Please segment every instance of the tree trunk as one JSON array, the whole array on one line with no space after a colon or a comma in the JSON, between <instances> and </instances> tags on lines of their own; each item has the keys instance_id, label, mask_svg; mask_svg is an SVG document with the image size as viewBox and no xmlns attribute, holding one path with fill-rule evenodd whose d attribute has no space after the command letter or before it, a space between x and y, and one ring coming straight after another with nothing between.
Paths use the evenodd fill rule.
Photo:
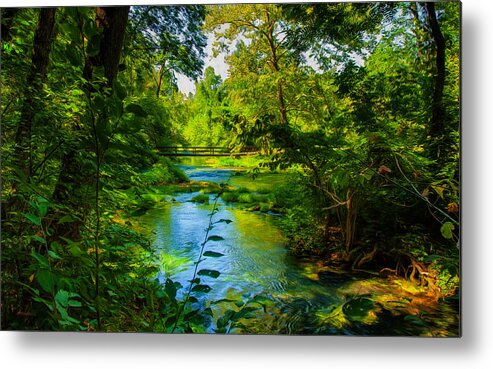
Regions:
<instances>
[{"instance_id":1,"label":"tree trunk","mask_svg":"<svg viewBox=\"0 0 493 369\"><path fill-rule=\"evenodd\" d=\"M89 178L89 185L95 185L95 199L96 227L94 237L95 259L95 297L96 316L98 331L102 328L101 310L99 305L100 289L100 229L101 225L100 212L100 171L104 153L97 135L94 111L89 110L86 114L91 114L92 126L92 138L94 142L94 152L96 156L96 168L95 179L87 173L81 173L76 147L72 147L63 157L60 174L52 198L60 204L68 205L75 210L83 210L84 198L76 193L84 184L85 178ZM93 72L93 66L103 65L106 81L106 86L111 89L118 72L118 68L130 6L123 7L97 7L96 12L96 25L103 29L99 47L98 56L86 58L83 74L84 78L91 82ZM80 238L79 230L84 222L83 221L71 223L72 240ZM53 238L60 238L66 230L65 225L54 224ZM89 100L92 90L89 86Z\"/></svg>"},{"instance_id":2,"label":"tree trunk","mask_svg":"<svg viewBox=\"0 0 493 369\"><path fill-rule=\"evenodd\" d=\"M158 80L156 93L156 97L158 97L159 99L162 83L164 71L164 63L160 68L158 74Z\"/></svg>"},{"instance_id":3,"label":"tree trunk","mask_svg":"<svg viewBox=\"0 0 493 369\"><path fill-rule=\"evenodd\" d=\"M111 87L118 73L118 67L124 38L126 23L127 25L130 6L124 6L122 7L98 7L96 10L96 26L104 28L101 38L99 53L96 57L86 58L83 74L87 80L91 80L94 66L102 65L104 69L104 75L107 80L107 87ZM77 157L77 148L73 147L64 155L58 180L53 195L53 199L58 203L62 205L69 205L76 208L81 206L82 197L75 195L75 191L81 187L88 174L81 172Z\"/></svg>"},{"instance_id":4,"label":"tree trunk","mask_svg":"<svg viewBox=\"0 0 493 369\"><path fill-rule=\"evenodd\" d=\"M270 24L266 35L272 55L271 56L272 67L276 74L280 73L279 63L279 59L277 53L277 48L275 44L274 29L274 23L270 23L270 17L269 11L267 9L265 10L266 16L266 20ZM283 90L282 81L280 78L276 85L277 92L278 106L280 118L282 124L288 125L287 111L286 106L284 99L284 95Z\"/></svg>"},{"instance_id":5,"label":"tree trunk","mask_svg":"<svg viewBox=\"0 0 493 369\"><path fill-rule=\"evenodd\" d=\"M98 7L96 11L96 26L104 28L100 44L99 58L102 66L104 67L104 75L107 79L108 87L111 87L117 75L119 62L122 49L126 26L128 21L128 17L130 6L124 6L120 7Z\"/></svg>"},{"instance_id":6,"label":"tree trunk","mask_svg":"<svg viewBox=\"0 0 493 369\"><path fill-rule=\"evenodd\" d=\"M35 31L31 66L26 81L26 93L22 107L20 123L17 128L15 138L14 165L24 173L26 179L30 178L32 166L31 137L31 133L36 112L40 109L35 98L42 89L42 83L46 76L49 60L49 56L54 35L55 15L56 8L42 8L40 12L37 26Z\"/></svg>"},{"instance_id":7,"label":"tree trunk","mask_svg":"<svg viewBox=\"0 0 493 369\"><path fill-rule=\"evenodd\" d=\"M432 112L431 123L429 129L429 133L434 144L433 145L434 156L438 159L441 155L440 150L440 140L444 133L445 123L445 112L443 104L443 93L445 82L445 76L446 72L445 67L445 40L441 31L436 15L434 3L428 2L426 5L428 14L428 18L436 50L435 49L436 55L435 59L436 67L435 81L432 104Z\"/></svg>"}]
</instances>

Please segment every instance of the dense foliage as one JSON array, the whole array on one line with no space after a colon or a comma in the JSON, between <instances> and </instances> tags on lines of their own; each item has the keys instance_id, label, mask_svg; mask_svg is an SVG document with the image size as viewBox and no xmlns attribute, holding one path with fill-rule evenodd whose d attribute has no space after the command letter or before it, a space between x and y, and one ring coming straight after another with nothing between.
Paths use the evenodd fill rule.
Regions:
<instances>
[{"instance_id":1,"label":"dense foliage","mask_svg":"<svg viewBox=\"0 0 493 369\"><path fill-rule=\"evenodd\" d=\"M254 174L265 170L288 171L289 183L260 196L224 187L212 189L226 201L251 203L251 210L283 212L283 227L294 254L318 258L347 270L404 277L424 286L435 299L459 294L459 40L460 14L457 2L436 3L344 3L288 5L257 4L201 6L76 7L33 9L2 8L2 329L204 332L214 318L217 332L225 333L260 306L261 299L241 302L221 317L213 317L210 308L200 304L194 293L207 293L210 287L200 282L198 275L217 278L219 271L196 269L189 286L182 286L168 278L163 285L154 278L159 270L149 238L132 225L132 217L142 214L158 201L150 188L189 180L158 152L163 145L227 146L235 153L252 146L260 152ZM214 51L226 55L230 74L221 78L211 66L204 66L207 37L215 40ZM177 72L195 80L195 93L186 96L177 89ZM213 209L200 256L221 257L205 247L221 237L208 235L216 221Z\"/></svg>"}]
</instances>

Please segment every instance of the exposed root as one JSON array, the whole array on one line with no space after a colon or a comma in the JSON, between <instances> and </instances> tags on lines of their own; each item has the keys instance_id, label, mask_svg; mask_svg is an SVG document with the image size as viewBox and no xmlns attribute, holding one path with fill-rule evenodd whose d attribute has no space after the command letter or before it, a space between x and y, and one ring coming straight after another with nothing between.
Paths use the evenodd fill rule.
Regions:
<instances>
[{"instance_id":1,"label":"exposed root","mask_svg":"<svg viewBox=\"0 0 493 369\"><path fill-rule=\"evenodd\" d=\"M361 268L362 265L371 261L372 261L378 249L376 244L375 244L372 250L369 252L363 255L363 256L356 264L356 269Z\"/></svg>"}]
</instances>

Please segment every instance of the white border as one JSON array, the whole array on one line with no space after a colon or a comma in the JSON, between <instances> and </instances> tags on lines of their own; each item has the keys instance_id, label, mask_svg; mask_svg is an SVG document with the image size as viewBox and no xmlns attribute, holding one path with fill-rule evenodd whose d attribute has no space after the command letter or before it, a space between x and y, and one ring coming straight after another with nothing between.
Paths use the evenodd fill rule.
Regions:
<instances>
[{"instance_id":1,"label":"white border","mask_svg":"<svg viewBox=\"0 0 493 369\"><path fill-rule=\"evenodd\" d=\"M455 369L493 367L492 323L493 309L492 267L493 259L491 236L493 213L493 162L490 149L493 145L492 100L493 0L463 0L463 114L462 118L463 140L462 204L463 246L463 339L377 338L252 336L229 337L219 336L175 336L140 334L76 334L0 332L0 365L4 368L85 368L249 368L345 368L440 368ZM71 5L68 1L2 0L1 6L28 6ZM104 1L105 4L163 3L149 0L145 1ZM93 5L95 1L77 1L74 5ZM174 3L194 3L198 2L182 0Z\"/></svg>"}]
</instances>

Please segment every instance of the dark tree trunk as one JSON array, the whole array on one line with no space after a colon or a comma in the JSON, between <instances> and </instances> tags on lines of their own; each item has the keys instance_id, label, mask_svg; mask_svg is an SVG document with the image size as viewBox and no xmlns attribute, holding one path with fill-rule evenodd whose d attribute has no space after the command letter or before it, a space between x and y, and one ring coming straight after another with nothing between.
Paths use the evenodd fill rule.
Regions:
<instances>
[{"instance_id":1,"label":"dark tree trunk","mask_svg":"<svg viewBox=\"0 0 493 369\"><path fill-rule=\"evenodd\" d=\"M29 77L33 81L37 75L44 78L46 74L49 60L49 56L54 35L55 16L56 8L41 8L38 23L34 37L34 44L32 60L33 68Z\"/></svg>"},{"instance_id":2,"label":"dark tree trunk","mask_svg":"<svg viewBox=\"0 0 493 369\"><path fill-rule=\"evenodd\" d=\"M110 88L117 75L120 57L122 49L126 25L128 21L129 6L123 6L121 7L98 7L96 11L96 23L98 27L103 27L104 29L101 40L100 45L99 59L104 69L104 75L108 81L108 85Z\"/></svg>"},{"instance_id":3,"label":"dark tree trunk","mask_svg":"<svg viewBox=\"0 0 493 369\"><path fill-rule=\"evenodd\" d=\"M161 65L161 66L158 73L158 79L156 93L156 97L158 97L159 99L161 89L164 72L164 65Z\"/></svg>"},{"instance_id":4,"label":"dark tree trunk","mask_svg":"<svg viewBox=\"0 0 493 369\"><path fill-rule=\"evenodd\" d=\"M275 44L274 28L274 24L271 23L267 32L266 35L272 55L271 56L271 61L273 70L278 74L280 73L279 62L277 52L277 48ZM287 111L286 106L284 99L284 95L283 91L282 80L278 80L276 88L277 91L278 107L280 118L282 124L288 125ZM270 14L266 9L266 16L267 22L270 22Z\"/></svg>"},{"instance_id":5,"label":"dark tree trunk","mask_svg":"<svg viewBox=\"0 0 493 369\"><path fill-rule=\"evenodd\" d=\"M434 144L433 150L436 158L440 157L440 140L444 133L445 125L445 113L443 103L443 93L445 82L445 76L446 72L445 65L445 51L446 49L445 40L442 33L436 16L435 5L431 2L426 2L429 23L435 47L436 57L435 56L436 69L434 89L432 103L432 112L431 123L429 129L429 133Z\"/></svg>"},{"instance_id":6,"label":"dark tree trunk","mask_svg":"<svg viewBox=\"0 0 493 369\"><path fill-rule=\"evenodd\" d=\"M35 96L42 90L42 83L46 76L49 60L49 56L54 35L55 15L55 8L42 8L40 12L34 38L32 61L31 66L26 81L26 94L22 108L20 122L17 128L15 138L14 165L21 170L22 170L26 178L30 178L32 166L31 135L35 114L39 109Z\"/></svg>"},{"instance_id":7,"label":"dark tree trunk","mask_svg":"<svg viewBox=\"0 0 493 369\"><path fill-rule=\"evenodd\" d=\"M19 86L23 92L21 96L22 102L19 125L17 127L13 157L13 166L25 175L22 180L29 181L32 169L31 135L36 112L42 108L38 98L42 89L42 83L46 76L49 62L49 56L54 35L55 15L56 9L45 8L40 10L37 24L34 35L33 50L30 67L26 77L26 86ZM15 280L27 283L23 278L23 272L27 266L26 259L21 256L28 252L23 244L19 243L14 255L5 266L12 271ZM27 301L26 290L20 291L21 294L9 299L8 303L2 299L2 324L9 325L8 318L13 316L14 312L18 312L23 301ZM26 201L23 197L15 195L19 187L18 182L14 181L12 187L13 196L9 198L1 213L2 220L10 216L12 211L22 211ZM10 29L12 25L2 18L2 38L5 31L10 38ZM14 223L18 230L14 230L8 222L9 231L15 231L19 237L23 230L22 223ZM10 20L11 22L16 13L12 12ZM6 12L2 12L3 17ZM12 287L17 288L17 284Z\"/></svg>"},{"instance_id":8,"label":"dark tree trunk","mask_svg":"<svg viewBox=\"0 0 493 369\"><path fill-rule=\"evenodd\" d=\"M93 75L93 67L101 65L104 69L104 75L107 80L107 86L111 87L117 75L119 62L124 39L125 29L128 20L129 6L122 7L98 7L96 10L96 17L95 21L97 26L104 28L100 42L99 55L86 59L83 74L84 78L90 81ZM89 173L81 173L81 167L78 161L77 148L74 147L65 154L62 159L60 173L53 195L53 200L62 205L66 205L77 208L81 208L82 196L75 195L87 178Z\"/></svg>"}]
</instances>

